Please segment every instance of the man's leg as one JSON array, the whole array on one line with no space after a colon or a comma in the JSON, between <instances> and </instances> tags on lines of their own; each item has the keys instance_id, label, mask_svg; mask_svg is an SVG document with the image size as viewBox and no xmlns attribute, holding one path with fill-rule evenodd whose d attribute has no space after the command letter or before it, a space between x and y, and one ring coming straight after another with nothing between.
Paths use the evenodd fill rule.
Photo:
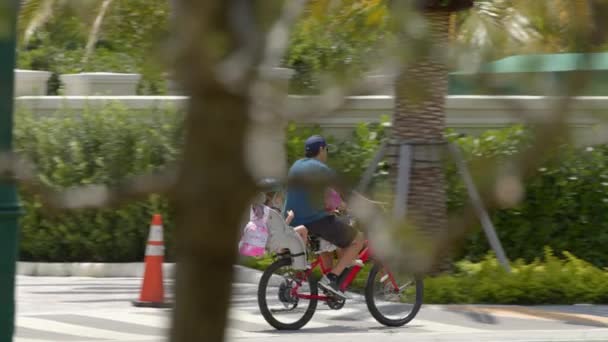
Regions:
<instances>
[{"instance_id":1,"label":"man's leg","mask_svg":"<svg viewBox=\"0 0 608 342\"><path fill-rule=\"evenodd\" d=\"M340 275L346 267L350 266L357 257L363 246L364 241L363 234L358 231L356 235L352 241L350 245L345 248L342 248L342 252L338 262L331 272L336 275Z\"/></svg>"},{"instance_id":2,"label":"man's leg","mask_svg":"<svg viewBox=\"0 0 608 342\"><path fill-rule=\"evenodd\" d=\"M321 260L325 269L329 269L332 270L334 265L334 257L333 252L321 252L320 255Z\"/></svg>"},{"instance_id":3,"label":"man's leg","mask_svg":"<svg viewBox=\"0 0 608 342\"><path fill-rule=\"evenodd\" d=\"M322 278L319 284L322 288L340 297L345 298L344 293L339 289L338 276L343 272L346 267L350 266L357 256L363 245L363 236L352 227L345 222L340 220L333 216L329 216L307 225L310 232L317 235L338 247L343 249L342 256L339 260L338 264L332 269L332 271Z\"/></svg>"},{"instance_id":4,"label":"man's leg","mask_svg":"<svg viewBox=\"0 0 608 342\"><path fill-rule=\"evenodd\" d=\"M320 244L319 248L320 252L319 255L323 263L324 269L331 271L334 266L334 253L337 249L337 247L326 240L322 238L319 238L319 244Z\"/></svg>"}]
</instances>

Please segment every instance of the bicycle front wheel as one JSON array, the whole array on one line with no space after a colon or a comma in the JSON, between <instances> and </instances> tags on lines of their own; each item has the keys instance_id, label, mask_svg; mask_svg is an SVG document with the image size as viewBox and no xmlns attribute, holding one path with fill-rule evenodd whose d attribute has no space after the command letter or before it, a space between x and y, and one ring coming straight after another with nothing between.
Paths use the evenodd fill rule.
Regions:
<instances>
[{"instance_id":1,"label":"bicycle front wheel","mask_svg":"<svg viewBox=\"0 0 608 342\"><path fill-rule=\"evenodd\" d=\"M270 325L279 330L298 330L308 323L312 317L317 307L317 299L318 291L317 284L311 276L307 277L304 271L294 270L291 266L291 258L282 258L270 265L265 271L261 277L258 289L258 305L263 316Z\"/></svg>"},{"instance_id":2,"label":"bicycle front wheel","mask_svg":"<svg viewBox=\"0 0 608 342\"><path fill-rule=\"evenodd\" d=\"M410 274L402 274L389 272L383 265L376 263L371 270L369 274L365 291L365 297L368 308L373 317L380 323L386 326L396 327L405 325L413 319L417 314L422 304L423 296L423 282L421 278Z\"/></svg>"}]
</instances>

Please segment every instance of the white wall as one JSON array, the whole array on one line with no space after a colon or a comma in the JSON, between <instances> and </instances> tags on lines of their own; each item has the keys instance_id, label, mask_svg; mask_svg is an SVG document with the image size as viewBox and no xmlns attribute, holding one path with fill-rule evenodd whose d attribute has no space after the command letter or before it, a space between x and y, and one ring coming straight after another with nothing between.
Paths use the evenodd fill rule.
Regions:
<instances>
[{"instance_id":1,"label":"white wall","mask_svg":"<svg viewBox=\"0 0 608 342\"><path fill-rule=\"evenodd\" d=\"M447 125L463 133L476 134L488 129L499 128L529 120L552 120L557 110L556 99L538 96L448 96L446 105ZM288 112L297 117L297 122L304 124L319 124L336 135L345 137L359 122L379 122L381 115L390 115L393 109L393 97L384 95L356 96L347 98L344 106L338 111L320 116L298 116L297 113L309 108L315 97L300 96L289 96L287 104ZM59 115L68 109L72 112L77 112L88 106L94 107L116 102L141 114L153 109L173 108L183 108L188 98L180 96L23 96L15 98L17 106L28 109L39 115ZM604 122L608 117L608 97L580 97L573 100L568 118L575 138L580 144L608 143L608 125Z\"/></svg>"}]
</instances>

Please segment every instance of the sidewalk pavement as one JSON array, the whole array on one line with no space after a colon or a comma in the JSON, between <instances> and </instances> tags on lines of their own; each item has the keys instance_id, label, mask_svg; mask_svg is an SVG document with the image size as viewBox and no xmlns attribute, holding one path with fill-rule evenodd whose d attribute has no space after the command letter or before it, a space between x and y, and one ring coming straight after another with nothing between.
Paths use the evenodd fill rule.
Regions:
<instances>
[{"instance_id":1,"label":"sidewalk pavement","mask_svg":"<svg viewBox=\"0 0 608 342\"><path fill-rule=\"evenodd\" d=\"M586 304L572 305L553 305L531 306L509 305L487 305L483 304L469 305L431 305L425 304L424 307L437 307L447 311L463 313L481 321L491 319L488 317L501 317L541 319L562 321L572 324L580 324L601 327L608 327L608 305L590 305ZM18 274L28 276L47 276L98 277L104 278L121 277L142 277L144 264L142 263L38 263L18 262ZM261 276L261 271L238 265L234 266L235 276L234 283L257 285ZM163 269L166 280L174 273L175 264L165 262Z\"/></svg>"}]
</instances>

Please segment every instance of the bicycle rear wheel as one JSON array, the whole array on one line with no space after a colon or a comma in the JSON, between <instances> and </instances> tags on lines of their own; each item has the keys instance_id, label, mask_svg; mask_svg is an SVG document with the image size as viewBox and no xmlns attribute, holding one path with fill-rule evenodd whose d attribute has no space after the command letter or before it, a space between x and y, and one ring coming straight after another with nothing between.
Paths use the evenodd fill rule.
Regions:
<instances>
[{"instance_id":1,"label":"bicycle rear wheel","mask_svg":"<svg viewBox=\"0 0 608 342\"><path fill-rule=\"evenodd\" d=\"M410 274L397 274L388 272L381 264L376 263L371 270L369 274L365 291L365 297L368 308L373 317L380 323L384 325L393 327L402 326L411 321L417 314L422 304L423 296L423 282L421 278Z\"/></svg>"},{"instance_id":2,"label":"bicycle rear wheel","mask_svg":"<svg viewBox=\"0 0 608 342\"><path fill-rule=\"evenodd\" d=\"M316 297L318 294L317 284L311 276L307 277L303 271L294 270L291 266L291 258L282 258L273 263L266 269L261 278L258 289L258 305L263 316L270 325L279 330L297 330L301 328L309 322L315 312L318 300L314 298L307 299L296 296L301 295Z\"/></svg>"}]
</instances>

